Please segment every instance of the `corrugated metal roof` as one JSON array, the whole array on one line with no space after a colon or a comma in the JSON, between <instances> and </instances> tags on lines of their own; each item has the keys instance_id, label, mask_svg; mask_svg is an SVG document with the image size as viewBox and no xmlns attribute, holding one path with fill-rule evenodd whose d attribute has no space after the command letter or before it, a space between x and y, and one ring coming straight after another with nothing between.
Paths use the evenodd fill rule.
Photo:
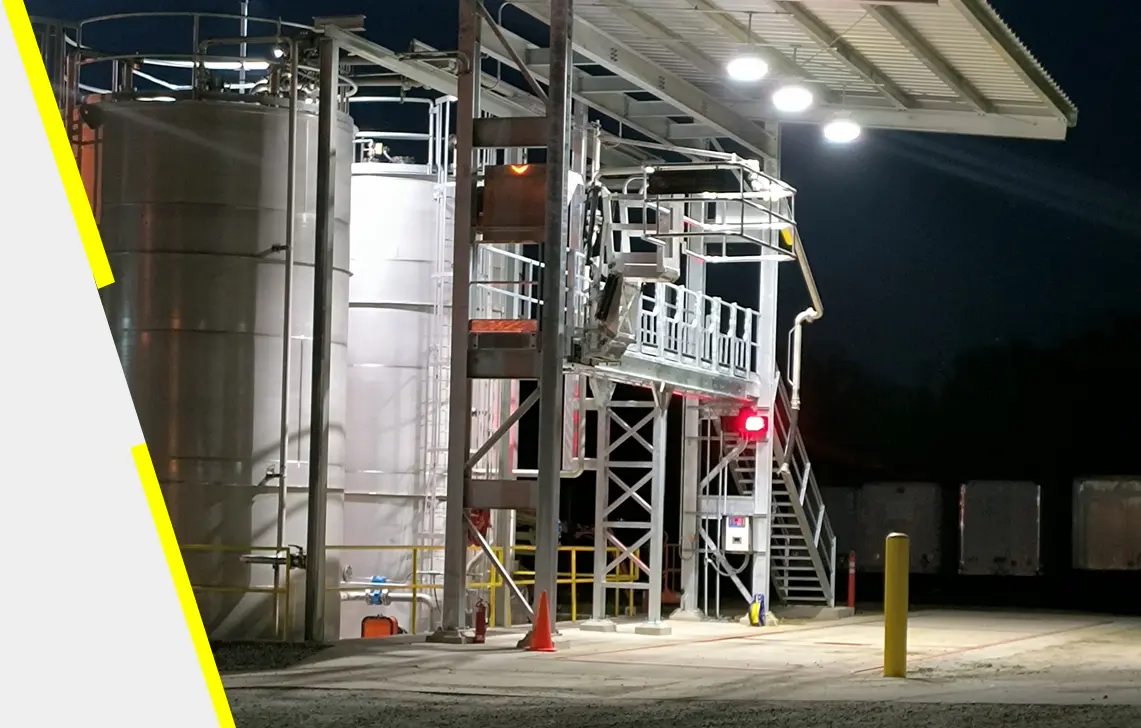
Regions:
<instances>
[{"instance_id":1,"label":"corrugated metal roof","mask_svg":"<svg viewBox=\"0 0 1141 728\"><path fill-rule=\"evenodd\" d=\"M1054 138L1076 122L1076 107L985 0L896 1L885 4L865 4L855 0L576 0L575 15L657 65L729 102L747 96L759 101L761 91L735 88L719 72L724 63L741 49L749 26L758 50L769 57L777 81L793 76L818 88L830 108L855 113L867 108L880 115L895 110L901 119L896 128L908 128L909 119L915 118L915 128L957 132L952 117L968 117L977 129L980 116L997 120L993 133L1005 136L1022 136L1017 121L1025 121L1026 135ZM1038 123L1034 119L1051 120L1062 131L1030 132ZM930 112L951 120L943 130L930 116L921 118L920 112Z\"/></svg>"}]
</instances>

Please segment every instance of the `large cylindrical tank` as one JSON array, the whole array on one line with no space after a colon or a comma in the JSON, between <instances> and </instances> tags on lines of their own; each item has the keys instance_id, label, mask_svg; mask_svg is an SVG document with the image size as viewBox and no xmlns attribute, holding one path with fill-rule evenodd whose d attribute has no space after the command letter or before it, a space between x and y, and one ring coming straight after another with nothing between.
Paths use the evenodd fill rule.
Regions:
<instances>
[{"instance_id":1,"label":"large cylindrical tank","mask_svg":"<svg viewBox=\"0 0 1141 728\"><path fill-rule=\"evenodd\" d=\"M279 459L285 277L283 247L286 227L288 110L269 101L259 102L185 99L173 102L109 101L100 104L100 227L116 282L103 291L105 310L209 634L222 640L272 637L275 598L261 590L273 583L272 567L246 564L239 558L251 548L275 546L279 484L272 476ZM297 126L296 229L289 394L288 493L284 543L305 545L306 531L315 231L317 118L315 106L302 104ZM349 191L354 125L343 115L335 128L337 149L330 411L328 542L340 542L344 472L345 386L349 276ZM302 620L302 571L291 573L290 634L297 636ZM339 631L337 595L329 591L327 635ZM336 553L330 553L329 584L335 587L340 572ZM284 621L285 601L277 598L278 618Z\"/></svg>"},{"instance_id":2,"label":"large cylindrical tank","mask_svg":"<svg viewBox=\"0 0 1141 728\"><path fill-rule=\"evenodd\" d=\"M344 564L351 566L353 583L379 576L393 582L443 583L430 573L442 564L442 553L434 554L428 549L418 555L414 573L412 545L443 544L444 503L430 496L443 494L443 477L431 467L434 452L438 466L445 462L440 448L446 448L446 391L436 379L447 375L432 363L447 352L431 352L441 334L435 306L451 302L437 289L437 264L443 241L450 238L450 221L442 217L435 176L420 165L367 162L353 164L348 366L347 443L344 518ZM401 628L412 632L412 607L407 601L376 607L357 600L342 604L342 638L360 637L361 619L367 615L382 614L396 618ZM414 624L418 633L430 629L437 614L437 590L395 591L407 599L418 598Z\"/></svg>"}]
</instances>

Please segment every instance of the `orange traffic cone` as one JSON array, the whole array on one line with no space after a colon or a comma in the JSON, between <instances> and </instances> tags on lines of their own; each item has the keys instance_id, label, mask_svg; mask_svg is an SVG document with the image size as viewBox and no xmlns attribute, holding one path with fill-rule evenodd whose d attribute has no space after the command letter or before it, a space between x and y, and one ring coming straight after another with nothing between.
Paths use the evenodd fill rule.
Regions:
<instances>
[{"instance_id":1,"label":"orange traffic cone","mask_svg":"<svg viewBox=\"0 0 1141 728\"><path fill-rule=\"evenodd\" d=\"M553 642L547 593L543 590L539 597L538 606L532 626L530 642L527 647L528 651L549 652L555 652L556 650Z\"/></svg>"}]
</instances>

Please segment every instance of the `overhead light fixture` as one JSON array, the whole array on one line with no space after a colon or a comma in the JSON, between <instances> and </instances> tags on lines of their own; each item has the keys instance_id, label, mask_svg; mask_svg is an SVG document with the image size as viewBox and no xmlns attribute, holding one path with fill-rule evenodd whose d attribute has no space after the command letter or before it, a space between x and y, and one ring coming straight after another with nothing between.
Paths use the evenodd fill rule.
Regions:
<instances>
[{"instance_id":1,"label":"overhead light fixture","mask_svg":"<svg viewBox=\"0 0 1141 728\"><path fill-rule=\"evenodd\" d=\"M827 124L824 128L823 133L826 140L832 143L839 144L844 144L854 142L861 134L861 127L855 122L849 119L837 119Z\"/></svg>"},{"instance_id":2,"label":"overhead light fixture","mask_svg":"<svg viewBox=\"0 0 1141 728\"><path fill-rule=\"evenodd\" d=\"M749 83L759 81L768 73L769 68L768 64L757 52L753 42L754 37L751 30L752 18L753 13L748 13L748 19L747 36L748 42L744 48L728 61L725 68L728 75L734 81Z\"/></svg>"},{"instance_id":3,"label":"overhead light fixture","mask_svg":"<svg viewBox=\"0 0 1141 728\"><path fill-rule=\"evenodd\" d=\"M276 46L272 49L272 53L275 58L279 59L283 58L285 54L285 50L280 46Z\"/></svg>"},{"instance_id":4,"label":"overhead light fixture","mask_svg":"<svg viewBox=\"0 0 1141 728\"><path fill-rule=\"evenodd\" d=\"M813 94L807 87L797 84L781 86L772 94L772 103L778 111L789 113L799 113L808 109L813 103Z\"/></svg>"},{"instance_id":5,"label":"overhead light fixture","mask_svg":"<svg viewBox=\"0 0 1141 728\"><path fill-rule=\"evenodd\" d=\"M735 57L726 64L726 71L732 80L746 83L760 81L768 72L768 65L758 54L751 52L745 52Z\"/></svg>"}]
</instances>

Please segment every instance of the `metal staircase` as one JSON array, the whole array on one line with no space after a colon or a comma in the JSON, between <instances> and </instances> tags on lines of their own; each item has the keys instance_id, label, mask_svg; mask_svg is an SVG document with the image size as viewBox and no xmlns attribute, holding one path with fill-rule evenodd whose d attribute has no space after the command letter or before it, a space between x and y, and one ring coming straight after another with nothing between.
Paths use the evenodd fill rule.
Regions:
<instances>
[{"instance_id":1,"label":"metal staircase","mask_svg":"<svg viewBox=\"0 0 1141 728\"><path fill-rule=\"evenodd\" d=\"M757 445L747 442L740 453L728 467L739 495L752 495L758 467L771 467L773 476L770 554L771 582L780 601L787 604L834 605L836 550L834 536L814 474L799 432L789 432L790 414L787 386L780 378L774 424L774 457L771 466L757 463ZM722 430L723 449L727 452L742 444L736 432Z\"/></svg>"}]
</instances>

